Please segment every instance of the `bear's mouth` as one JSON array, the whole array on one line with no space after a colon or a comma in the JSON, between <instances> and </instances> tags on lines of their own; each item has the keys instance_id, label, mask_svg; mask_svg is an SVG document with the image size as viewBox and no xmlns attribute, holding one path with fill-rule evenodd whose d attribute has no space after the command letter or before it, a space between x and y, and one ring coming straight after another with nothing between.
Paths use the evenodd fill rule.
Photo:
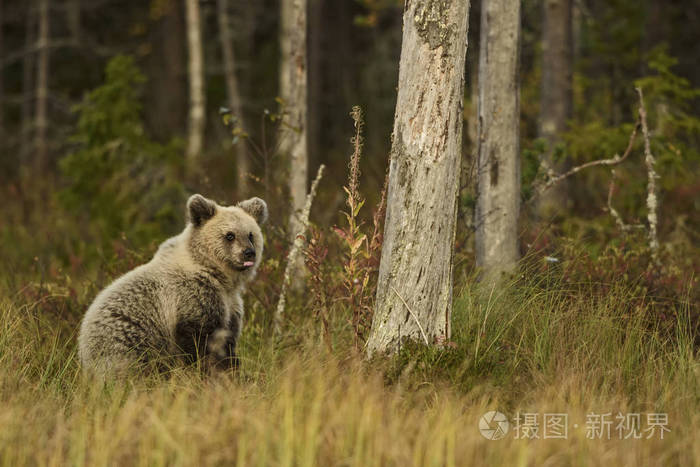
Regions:
<instances>
[{"instance_id":1,"label":"bear's mouth","mask_svg":"<svg viewBox=\"0 0 700 467\"><path fill-rule=\"evenodd\" d=\"M229 261L228 263L231 268L240 272L245 271L253 267L255 262L251 261L246 261L242 263L238 263L233 261Z\"/></svg>"}]
</instances>

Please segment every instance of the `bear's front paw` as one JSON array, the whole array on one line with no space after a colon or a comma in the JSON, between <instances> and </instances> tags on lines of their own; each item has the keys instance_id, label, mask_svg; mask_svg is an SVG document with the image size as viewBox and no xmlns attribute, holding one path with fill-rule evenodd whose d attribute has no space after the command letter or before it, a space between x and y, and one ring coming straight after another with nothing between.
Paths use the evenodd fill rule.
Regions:
<instances>
[{"instance_id":1,"label":"bear's front paw","mask_svg":"<svg viewBox=\"0 0 700 467\"><path fill-rule=\"evenodd\" d=\"M215 365L220 368L231 369L237 369L239 365L239 360L235 353L236 337L232 331L225 329L219 329L210 335L209 341L207 346L209 354L214 358Z\"/></svg>"}]
</instances>

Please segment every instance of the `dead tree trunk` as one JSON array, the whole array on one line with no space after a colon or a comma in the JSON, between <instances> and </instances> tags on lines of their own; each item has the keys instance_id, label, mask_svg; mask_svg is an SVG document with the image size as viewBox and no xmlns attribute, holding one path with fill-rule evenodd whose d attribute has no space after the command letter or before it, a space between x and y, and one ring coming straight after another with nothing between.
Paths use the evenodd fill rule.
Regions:
<instances>
[{"instance_id":1,"label":"dead tree trunk","mask_svg":"<svg viewBox=\"0 0 700 467\"><path fill-rule=\"evenodd\" d=\"M280 75L280 93L283 103L285 116L281 127L279 151L281 155L289 161L289 180L288 184L292 208L290 219L289 232L293 238L300 229L299 216L305 204L308 166L307 131L307 55L306 51L307 7L307 0L281 0L281 17L280 40L281 52Z\"/></svg>"},{"instance_id":2,"label":"dead tree trunk","mask_svg":"<svg viewBox=\"0 0 700 467\"><path fill-rule=\"evenodd\" d=\"M205 124L204 66L203 61L203 52L199 0L185 0L187 29L188 57L189 92L190 97L188 131L188 140L186 153L189 167L194 168L203 148Z\"/></svg>"},{"instance_id":3,"label":"dead tree trunk","mask_svg":"<svg viewBox=\"0 0 700 467\"><path fill-rule=\"evenodd\" d=\"M476 231L475 243L477 265L483 268L487 278L496 279L501 273L513 270L519 258L517 233L520 199L519 117L518 55L520 30L520 0L484 0L482 6L479 72L477 188Z\"/></svg>"},{"instance_id":4,"label":"dead tree trunk","mask_svg":"<svg viewBox=\"0 0 700 467\"><path fill-rule=\"evenodd\" d=\"M230 25L229 0L218 0L218 21L226 86L229 105L233 116L237 119L236 126L245 132L245 122L239 84L236 74L236 62ZM238 179L236 192L238 199L245 199L248 194L248 178L250 170L249 155L246 141L241 141L236 147L236 164Z\"/></svg>"},{"instance_id":5,"label":"dead tree trunk","mask_svg":"<svg viewBox=\"0 0 700 467\"><path fill-rule=\"evenodd\" d=\"M49 57L49 0L40 0L38 12L39 29L37 41L37 77L36 81L35 126L36 130L35 137L35 166L38 171L42 170L47 166L48 150L47 134L48 128L48 103Z\"/></svg>"},{"instance_id":6,"label":"dead tree trunk","mask_svg":"<svg viewBox=\"0 0 700 467\"><path fill-rule=\"evenodd\" d=\"M368 355L378 352L394 351L403 337L430 344L449 339L452 302L452 265L460 171L464 80L469 0L445 0L415 1L405 3L397 101L392 141L386 220L374 318L367 346Z\"/></svg>"},{"instance_id":7,"label":"dead tree trunk","mask_svg":"<svg viewBox=\"0 0 700 467\"><path fill-rule=\"evenodd\" d=\"M567 122L571 116L572 100L572 55L573 51L572 30L572 0L545 0L543 7L542 66L541 99L541 106L539 124L539 136L547 142L547 151L542 155L544 167L558 173L565 170L565 161L555 161L556 146L561 143L561 134L566 130ZM562 212L568 204L567 185L565 180L545 193L537 201L537 210L540 216L545 217Z\"/></svg>"}]
</instances>

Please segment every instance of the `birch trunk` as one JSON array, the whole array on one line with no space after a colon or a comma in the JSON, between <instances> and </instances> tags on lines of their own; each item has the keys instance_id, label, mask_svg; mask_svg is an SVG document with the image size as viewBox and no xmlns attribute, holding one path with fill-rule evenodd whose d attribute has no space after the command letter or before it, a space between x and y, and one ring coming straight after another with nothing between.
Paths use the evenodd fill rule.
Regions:
<instances>
[{"instance_id":1,"label":"birch trunk","mask_svg":"<svg viewBox=\"0 0 700 467\"><path fill-rule=\"evenodd\" d=\"M194 168L203 148L205 121L204 67L199 0L185 0L187 31L188 56L189 92L190 103L189 107L188 140L186 154L189 167Z\"/></svg>"},{"instance_id":2,"label":"birch trunk","mask_svg":"<svg viewBox=\"0 0 700 467\"><path fill-rule=\"evenodd\" d=\"M495 280L501 273L513 271L519 258L517 232L520 198L519 119L518 57L520 29L520 0L484 0L482 6L479 71L477 187L476 232L475 244L477 265L483 268L486 278Z\"/></svg>"},{"instance_id":3,"label":"birch trunk","mask_svg":"<svg viewBox=\"0 0 700 467\"><path fill-rule=\"evenodd\" d=\"M233 115L237 118L236 125L244 131L246 128L243 113L243 109L238 80L236 76L236 62L230 25L229 0L218 0L218 21L226 86L229 105ZM236 192L238 199L245 199L248 195L248 175L250 171L249 154L246 141L241 141L236 146L236 165L238 180Z\"/></svg>"},{"instance_id":4,"label":"birch trunk","mask_svg":"<svg viewBox=\"0 0 700 467\"><path fill-rule=\"evenodd\" d=\"M293 239L301 228L299 217L305 203L308 165L307 130L307 55L306 51L307 7L307 0L281 0L281 19L280 40L281 52L280 75L280 94L284 104L285 117L280 132L280 154L288 160L290 169L288 185L291 199L292 211L290 218L289 232Z\"/></svg>"},{"instance_id":5,"label":"birch trunk","mask_svg":"<svg viewBox=\"0 0 700 467\"><path fill-rule=\"evenodd\" d=\"M452 266L461 157L463 98L469 0L415 0L405 3L397 101L392 140L386 220L375 311L367 348L368 355L396 350L401 339L408 338L430 344L449 339L452 302Z\"/></svg>"},{"instance_id":6,"label":"birch trunk","mask_svg":"<svg viewBox=\"0 0 700 467\"><path fill-rule=\"evenodd\" d=\"M35 135L35 156L36 168L39 172L46 167L48 155L47 131L48 129L48 101L49 45L49 0L40 0L39 3L38 15L39 27L37 46L37 78L36 82L35 123L36 132Z\"/></svg>"},{"instance_id":7,"label":"birch trunk","mask_svg":"<svg viewBox=\"0 0 700 467\"><path fill-rule=\"evenodd\" d=\"M558 173L563 172L566 168L564 161L554 161L555 147L561 142L561 134L567 129L567 121L571 117L572 97L572 55L573 51L572 34L572 9L571 0L545 0L543 7L542 65L541 109L539 123L539 136L547 142L547 150L543 157L544 165ZM566 181L562 181L541 195L537 202L537 210L540 216L545 217L562 213L568 204L567 185Z\"/></svg>"}]
</instances>

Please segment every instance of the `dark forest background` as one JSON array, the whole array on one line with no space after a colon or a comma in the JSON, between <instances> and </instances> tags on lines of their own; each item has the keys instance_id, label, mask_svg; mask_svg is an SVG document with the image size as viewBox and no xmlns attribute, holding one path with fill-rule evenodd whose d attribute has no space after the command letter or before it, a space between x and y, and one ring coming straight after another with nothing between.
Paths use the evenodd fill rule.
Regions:
<instances>
[{"instance_id":1,"label":"dark forest background","mask_svg":"<svg viewBox=\"0 0 700 467\"><path fill-rule=\"evenodd\" d=\"M187 48L184 1L50 0L47 43L40 42L39 1L3 1L0 22L0 173L3 213L0 223L4 255L17 271L39 262L45 270L68 268L85 272L90 261L108 259L122 250L151 251L162 238L179 230L183 220L182 204L187 194L200 191L220 201L236 201L236 155L242 144L264 149L254 153L248 194L267 198L274 214L269 236L278 239L277 257L283 255L288 198L282 181L289 169L274 149L281 102L278 98L280 37L278 0L229 1L229 12L247 137L234 139L219 110L228 105L215 1L201 0L206 92L205 147L197 174L187 173L183 163L188 110ZM569 166L623 152L638 111L635 84L644 88L660 178L660 238L680 259L684 278L697 273L699 265L700 207L698 85L700 81L700 7L693 1L580 0L573 2L572 115L555 151ZM402 2L393 0L310 0L308 14L308 98L309 178L321 163L329 166L310 218L324 228L340 222L352 130L351 107L359 104L365 115L365 144L361 167L362 192L370 204L378 201L386 170L395 102L401 39ZM553 254L572 241L592 256L601 255L611 246L634 244L634 235L620 233L605 208L610 171L593 169L572 178L568 188L571 202L565 215L539 222L529 215L528 201L546 143L538 137L542 63L550 58L542 53L543 1L523 1L521 56L521 141L524 209L521 245L523 253ZM471 269L474 190L473 172L480 1L471 4L465 92L463 174L457 247L460 267ZM629 223L645 219L646 174L639 145L629 162L617 169L614 203ZM47 82L40 83L39 51L48 50Z\"/></svg>"}]
</instances>

